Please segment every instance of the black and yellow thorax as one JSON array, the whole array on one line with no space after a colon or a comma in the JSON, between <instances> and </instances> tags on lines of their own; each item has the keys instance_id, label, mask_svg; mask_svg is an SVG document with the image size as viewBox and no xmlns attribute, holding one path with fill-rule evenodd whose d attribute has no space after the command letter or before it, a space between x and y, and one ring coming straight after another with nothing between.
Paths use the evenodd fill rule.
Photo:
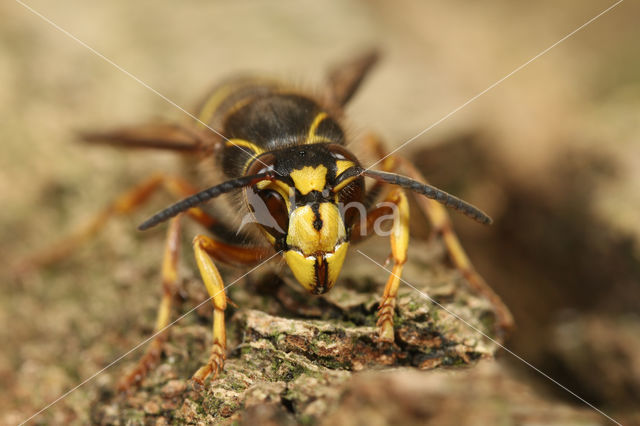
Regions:
<instances>
[{"instance_id":1,"label":"black and yellow thorax","mask_svg":"<svg viewBox=\"0 0 640 426\"><path fill-rule=\"evenodd\" d=\"M245 174L252 160L262 153L296 145L323 143L345 144L344 132L336 120L314 99L286 88L273 81L247 78L240 78L217 87L202 105L198 118L217 130L227 138L218 159L226 177L237 177Z\"/></svg>"},{"instance_id":2,"label":"black and yellow thorax","mask_svg":"<svg viewBox=\"0 0 640 426\"><path fill-rule=\"evenodd\" d=\"M226 137L218 158L221 169L229 179L271 173L274 177L243 188L243 202L264 235L275 249L282 252L297 279L312 292L323 293L334 284L348 248L351 229L357 215L357 211L347 212L344 207L350 203L362 201L364 190L364 178L344 175L345 171L360 166L356 158L344 148L345 136L340 124L314 99L282 88L275 83L238 80L219 87L204 104L199 118L218 130Z\"/></svg>"},{"instance_id":3,"label":"black and yellow thorax","mask_svg":"<svg viewBox=\"0 0 640 426\"><path fill-rule=\"evenodd\" d=\"M408 245L408 205L400 188L406 189L453 208L482 223L490 223L491 219L479 209L439 189L405 176L361 167L356 157L345 148L345 134L330 109L340 112L359 84L362 74L335 72L331 76L333 90L327 101L330 108L322 106L321 101L286 88L272 81L257 79L237 78L217 87L201 105L197 124L203 132L195 132L194 149L208 157L213 150L226 180L189 196L157 213L139 226L141 230L147 229L223 194L241 193L244 210L239 211L243 226L247 218L257 226L268 242L284 259L299 282L309 291L317 294L326 292L334 285L344 261L350 243L360 241L386 217L388 212L393 212L392 251ZM369 201L383 183L398 187L381 205L372 210ZM166 138L135 139L139 146L183 146ZM375 179L376 185L365 196L364 177ZM124 138L117 134L101 136L109 140ZM181 129L172 129L180 133L186 133ZM214 141L207 139L215 133Z\"/></svg>"}]
</instances>

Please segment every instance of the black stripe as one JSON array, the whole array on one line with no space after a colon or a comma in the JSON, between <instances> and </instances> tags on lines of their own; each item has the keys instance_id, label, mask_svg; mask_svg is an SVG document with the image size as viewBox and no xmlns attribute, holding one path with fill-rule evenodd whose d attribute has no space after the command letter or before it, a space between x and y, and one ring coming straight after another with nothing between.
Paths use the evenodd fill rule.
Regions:
<instances>
[{"instance_id":1,"label":"black stripe","mask_svg":"<svg viewBox=\"0 0 640 426\"><path fill-rule=\"evenodd\" d=\"M385 182L405 188L417 193L424 195L428 198L433 199L443 204L448 207L452 208L481 223L487 225L492 223L492 219L485 213L476 207L446 192L434 187L414 180L410 178L392 173L383 172L364 169L360 169L363 175Z\"/></svg>"},{"instance_id":2,"label":"black stripe","mask_svg":"<svg viewBox=\"0 0 640 426\"><path fill-rule=\"evenodd\" d=\"M319 263L317 257L314 265L315 275L315 286L313 290L315 294L322 294L328 291L328 264L324 256Z\"/></svg>"},{"instance_id":3,"label":"black stripe","mask_svg":"<svg viewBox=\"0 0 640 426\"><path fill-rule=\"evenodd\" d=\"M317 232L321 230L323 226L323 222L320 216L319 209L319 203L315 203L311 204L311 208L315 216L314 223L313 221L314 230L315 228Z\"/></svg>"}]
</instances>

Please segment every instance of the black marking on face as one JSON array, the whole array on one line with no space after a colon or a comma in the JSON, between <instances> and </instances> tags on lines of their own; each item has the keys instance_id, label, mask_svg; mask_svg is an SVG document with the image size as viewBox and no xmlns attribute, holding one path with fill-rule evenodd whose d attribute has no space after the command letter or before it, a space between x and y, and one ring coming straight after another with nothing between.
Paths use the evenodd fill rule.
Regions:
<instances>
[{"instance_id":1,"label":"black marking on face","mask_svg":"<svg viewBox=\"0 0 640 426\"><path fill-rule=\"evenodd\" d=\"M314 294L324 294L329 290L328 285L328 264L326 260L322 257L317 257L314 265L315 273L315 286L313 290Z\"/></svg>"},{"instance_id":2,"label":"black marking on face","mask_svg":"<svg viewBox=\"0 0 640 426\"><path fill-rule=\"evenodd\" d=\"M313 224L315 230L316 228L316 232L321 230L323 226L323 222L320 216L319 209L319 203L314 203L310 206L314 214L315 218Z\"/></svg>"}]
</instances>

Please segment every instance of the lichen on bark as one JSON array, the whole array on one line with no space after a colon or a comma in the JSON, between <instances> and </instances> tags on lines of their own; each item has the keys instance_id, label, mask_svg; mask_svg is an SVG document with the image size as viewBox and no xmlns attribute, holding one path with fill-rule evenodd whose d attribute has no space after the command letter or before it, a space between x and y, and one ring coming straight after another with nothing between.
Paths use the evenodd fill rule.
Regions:
<instances>
[{"instance_id":1,"label":"lichen on bark","mask_svg":"<svg viewBox=\"0 0 640 426\"><path fill-rule=\"evenodd\" d=\"M98 423L226 423L261 416L279 422L316 423L339 407L341 396L355 375L364 370L380 371L401 366L417 371L438 368L456 368L474 365L478 359L491 359L496 351L495 343L477 331L490 335L493 325L493 314L490 304L470 291L460 273L446 264L444 251L437 241L429 243L413 243L403 277L417 289L406 286L400 288L395 317L395 343L379 342L376 325L376 310L388 274L376 264L356 252L352 253L343 271L341 283L324 297L308 296L271 273L230 289L230 298L241 307L229 310L229 351L224 370L217 378L207 381L203 387L194 387L189 380L191 374L207 357L211 341L208 310L202 310L194 320L176 323L171 329L161 362L138 387L127 394L117 394L107 388L91 406L91 421ZM363 246L363 251L381 263L388 254L388 245L376 243ZM184 285L183 296L192 304L204 296L195 279ZM192 307L183 302L181 309L185 311ZM438 302L438 306L424 296L421 292Z\"/></svg>"}]
</instances>

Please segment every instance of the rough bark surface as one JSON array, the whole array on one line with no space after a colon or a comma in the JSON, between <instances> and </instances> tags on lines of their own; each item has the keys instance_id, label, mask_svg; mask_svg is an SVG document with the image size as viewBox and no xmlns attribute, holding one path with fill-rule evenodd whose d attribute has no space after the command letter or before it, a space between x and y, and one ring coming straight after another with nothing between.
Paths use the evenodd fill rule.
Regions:
<instances>
[{"instance_id":1,"label":"rough bark surface","mask_svg":"<svg viewBox=\"0 0 640 426\"><path fill-rule=\"evenodd\" d=\"M195 420L259 422L362 420L360 410L375 414L369 424L431 421L461 423L581 423L587 417L537 398L521 399L520 392L535 395L531 388L500 383L527 383L559 404L578 401L524 364L515 380L501 362L498 375L481 376L482 363L470 369L450 364L467 363L453 348L460 342L468 360L496 349L463 327L422 299L400 306L396 347L381 347L364 335L339 355L343 340L331 334L337 346L327 348L325 329L351 336L372 329L385 274L353 252L337 288L325 299L311 298L270 279L237 283L229 295L241 308L229 310L230 337L227 370L199 392L189 391L188 379L208 354L210 342L210 312L204 307L173 326L161 363L136 392L126 397L113 393L117 382L142 356L141 348L92 379L94 374L151 335L160 292L159 269L164 237L162 231L134 232L141 219L176 200L159 195L143 212L111 222L105 233L62 262L16 281L7 265L62 239L125 189L155 172L180 173L174 155L82 147L75 144L77 130L98 130L160 118L173 122L187 117L14 2L0 2L0 52L0 139L0 246L2 295L0 303L0 424L18 424L38 413L30 424L187 422L180 412L192 406ZM416 162L429 181L484 208L495 219L493 228L483 228L463 219L454 225L476 266L512 310L518 326L509 348L623 424L639 424L640 248L640 120L638 41L640 2L624 2L400 151ZM526 60L604 9L601 1L481 2L307 2L297 7L287 2L193 2L86 2L66 0L29 5L181 106L189 109L210 87L238 70L275 76L321 90L325 70L367 46L381 46L384 58L348 108L349 127L355 134L369 130L379 133L392 150ZM440 247L414 244L427 231L418 224L412 231L413 244L407 279L485 330L492 320L485 303L469 294L460 276L446 267ZM308 376L304 371L288 382L277 371L253 368L254 380L223 401L236 409L224 411L205 404L251 359L261 366L286 355L317 369L325 383L306 387L309 400L288 398L288 389ZM175 307L174 319L206 298L185 244L183 302ZM301 336L266 337L255 322L274 317L319 332ZM326 417L303 417L302 411L324 404ZM381 250L373 258L381 262L388 253L386 240L375 240ZM413 317L400 316L416 307L425 310ZM437 339L455 335L448 347ZM64 399L60 396L92 377ZM505 416L483 417L491 409ZM242 273L224 275L229 283ZM215 183L195 180L199 188ZM461 418L463 410L478 418ZM407 332L416 338L407 346Z\"/></svg>"},{"instance_id":2,"label":"rough bark surface","mask_svg":"<svg viewBox=\"0 0 640 426\"><path fill-rule=\"evenodd\" d=\"M492 363L475 374L467 369L481 359L492 359L498 346L478 332L491 333L493 317L489 303L470 293L459 273L444 264L440 244L413 244L405 276L410 283L443 306L439 308L410 286L401 287L396 316L396 340L394 344L379 343L375 325L377 304L387 276L386 272L356 252L348 262L341 285L322 298L307 296L271 274L231 290L231 299L243 307L230 310L228 358L223 373L201 387L193 386L189 377L207 357L211 340L208 309L201 310L198 316L172 326L162 361L136 389L126 394L115 394L113 382L107 382L90 408L90 421L99 424L156 424L177 423L200 424L256 423L289 424L334 424L341 419L351 424L374 420L383 424L396 421L419 423L429 420L466 420L457 409L439 415L438 401L465 405L472 387L477 408L494 398L503 399L482 410L487 419L514 420L531 404L530 419L556 419L591 420L592 416L566 408L533 414L542 402L524 393L513 397L510 387L520 389ZM181 308L187 310L205 295L194 279L186 283L182 293L189 301ZM370 245L363 250L378 260L384 259L388 250L384 244ZM442 374L432 376L422 370L463 370L456 375ZM517 410L506 407L511 399L524 401Z\"/></svg>"}]
</instances>

